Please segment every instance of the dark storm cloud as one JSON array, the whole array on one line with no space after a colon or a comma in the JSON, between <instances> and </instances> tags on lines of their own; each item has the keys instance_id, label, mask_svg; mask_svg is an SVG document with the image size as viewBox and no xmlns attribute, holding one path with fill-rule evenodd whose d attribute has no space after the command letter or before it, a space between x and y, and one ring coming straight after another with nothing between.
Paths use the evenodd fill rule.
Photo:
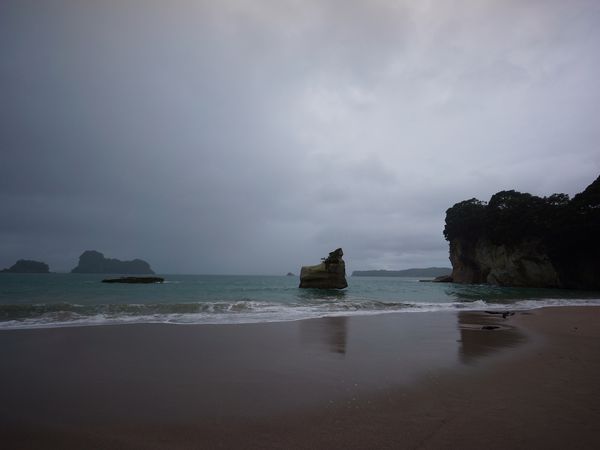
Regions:
<instances>
[{"instance_id":1,"label":"dark storm cloud","mask_svg":"<svg viewBox=\"0 0 600 450\"><path fill-rule=\"evenodd\" d=\"M54 269L70 269L83 249L97 249L118 258L143 257L161 272L285 273L317 259L337 246L344 246L350 269L447 265L447 246L441 234L446 207L474 195L485 200L497 190L513 188L542 195L580 191L598 175L600 163L598 148L600 7L593 1L558 2L464 1L455 2L337 1L112 2L107 0L30 2L5 0L0 6L0 202L0 266L8 266L21 257L43 259Z\"/></svg>"}]
</instances>

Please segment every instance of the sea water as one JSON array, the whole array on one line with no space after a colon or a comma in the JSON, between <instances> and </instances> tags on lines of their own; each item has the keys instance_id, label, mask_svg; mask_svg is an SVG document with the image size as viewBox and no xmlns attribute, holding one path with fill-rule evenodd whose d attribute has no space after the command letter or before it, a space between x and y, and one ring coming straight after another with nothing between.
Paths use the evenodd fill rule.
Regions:
<instances>
[{"instance_id":1,"label":"sea water","mask_svg":"<svg viewBox=\"0 0 600 450\"><path fill-rule=\"evenodd\" d=\"M6 274L0 274L0 329L74 326L135 323L214 324L286 321L322 317L377 314L394 312L409 313L451 310L528 309L546 306L582 305L600 305L600 292L548 289L506 288L484 285L469 285L423 282L416 278L390 277L348 277L348 288L341 290L298 289L298 277L285 276L161 275L167 281L159 284L109 284L100 282L107 275L85 274Z\"/></svg>"}]
</instances>

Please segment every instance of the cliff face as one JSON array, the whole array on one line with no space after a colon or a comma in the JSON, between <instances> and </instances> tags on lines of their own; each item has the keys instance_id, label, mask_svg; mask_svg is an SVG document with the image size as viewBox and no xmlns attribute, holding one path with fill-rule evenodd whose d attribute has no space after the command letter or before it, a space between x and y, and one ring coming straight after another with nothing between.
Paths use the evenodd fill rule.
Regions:
<instances>
[{"instance_id":1,"label":"cliff face","mask_svg":"<svg viewBox=\"0 0 600 450\"><path fill-rule=\"evenodd\" d=\"M556 287L600 290L600 176L591 185L571 199L565 194L553 194L548 197L540 197L514 191L502 191L492 196L488 203L474 198L460 202L447 210L444 235L450 244L450 259L453 267L452 278L455 283L485 283L505 286Z\"/></svg>"},{"instance_id":2,"label":"cliff face","mask_svg":"<svg viewBox=\"0 0 600 450\"><path fill-rule=\"evenodd\" d=\"M486 239L480 239L475 242L470 242L459 238L450 242L450 259L453 266L452 277L453 281L459 283L489 284L505 286L540 287L562 287L558 273L540 242L531 241L512 246L504 245L497 245Z\"/></svg>"},{"instance_id":3,"label":"cliff face","mask_svg":"<svg viewBox=\"0 0 600 450\"><path fill-rule=\"evenodd\" d=\"M131 261L122 261L117 259L107 258L100 252L87 250L80 256L78 266L71 271L73 273L90 273L113 274L154 274L150 266L147 262L140 259L135 259Z\"/></svg>"}]
</instances>

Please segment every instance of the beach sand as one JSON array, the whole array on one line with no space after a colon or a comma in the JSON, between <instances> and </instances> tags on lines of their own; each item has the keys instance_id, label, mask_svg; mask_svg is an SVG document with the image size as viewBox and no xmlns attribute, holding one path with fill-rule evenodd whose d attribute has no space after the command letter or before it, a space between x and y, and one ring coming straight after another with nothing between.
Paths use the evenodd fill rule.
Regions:
<instances>
[{"instance_id":1,"label":"beach sand","mask_svg":"<svg viewBox=\"0 0 600 450\"><path fill-rule=\"evenodd\" d=\"M518 448L600 448L600 307L560 308L523 311L505 319L495 314L465 312L388 314L362 317L338 317L283 323L235 325L161 325L157 324L0 331L0 440L3 448L114 448L410 448L495 449ZM481 330L488 325L501 327L493 330Z\"/></svg>"}]
</instances>

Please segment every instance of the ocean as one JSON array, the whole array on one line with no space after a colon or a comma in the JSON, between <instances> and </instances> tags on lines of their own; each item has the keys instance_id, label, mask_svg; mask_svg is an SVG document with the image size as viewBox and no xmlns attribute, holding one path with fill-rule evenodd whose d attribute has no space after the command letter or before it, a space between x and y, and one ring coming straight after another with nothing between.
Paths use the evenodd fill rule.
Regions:
<instances>
[{"instance_id":1,"label":"ocean","mask_svg":"<svg viewBox=\"0 0 600 450\"><path fill-rule=\"evenodd\" d=\"M573 306L600 305L600 292L523 288L506 288L484 285L467 285L421 282L416 278L388 277L348 277L348 288L344 290L318 290L298 288L299 277L279 276L178 275L161 275L166 281L161 284L107 284L100 281L108 275L94 274L6 274L0 274L0 329L38 328L138 323L214 324L272 322L324 317L379 314L395 312L408 313L461 310L508 310L529 309L547 306Z\"/></svg>"}]
</instances>

